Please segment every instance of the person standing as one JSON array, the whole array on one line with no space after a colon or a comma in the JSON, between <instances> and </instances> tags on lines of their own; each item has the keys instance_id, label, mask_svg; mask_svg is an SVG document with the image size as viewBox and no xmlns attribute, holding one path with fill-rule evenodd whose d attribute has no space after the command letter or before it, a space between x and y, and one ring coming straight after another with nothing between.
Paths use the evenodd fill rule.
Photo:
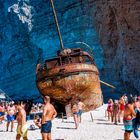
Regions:
<instances>
[{"instance_id":1,"label":"person standing","mask_svg":"<svg viewBox=\"0 0 140 140\"><path fill-rule=\"evenodd\" d=\"M26 114L26 121L30 120L30 114L32 107L32 103L33 105L32 101L27 100L25 103L24 110L25 108Z\"/></svg>"},{"instance_id":2,"label":"person standing","mask_svg":"<svg viewBox=\"0 0 140 140\"><path fill-rule=\"evenodd\" d=\"M15 117L14 113L15 115L15 106L11 103L10 102L10 106L7 107L7 119L6 130L7 132L10 124L11 122L11 132L13 132L14 123Z\"/></svg>"},{"instance_id":3,"label":"person standing","mask_svg":"<svg viewBox=\"0 0 140 140\"><path fill-rule=\"evenodd\" d=\"M0 104L0 122L1 124L4 119L5 111L4 105L1 103Z\"/></svg>"},{"instance_id":4,"label":"person standing","mask_svg":"<svg viewBox=\"0 0 140 140\"><path fill-rule=\"evenodd\" d=\"M113 117L112 115L112 121L113 121L115 125L117 125L118 119L119 107L118 100L115 100L113 106L113 115L112 113Z\"/></svg>"},{"instance_id":5,"label":"person standing","mask_svg":"<svg viewBox=\"0 0 140 140\"><path fill-rule=\"evenodd\" d=\"M41 128L42 140L52 140L51 137L52 120L56 117L57 113L54 107L50 102L50 97L48 96L44 96L44 105L42 117Z\"/></svg>"},{"instance_id":6,"label":"person standing","mask_svg":"<svg viewBox=\"0 0 140 140\"><path fill-rule=\"evenodd\" d=\"M118 118L118 122L121 122L124 112L125 104L123 97L121 97L119 101L119 111Z\"/></svg>"},{"instance_id":7,"label":"person standing","mask_svg":"<svg viewBox=\"0 0 140 140\"><path fill-rule=\"evenodd\" d=\"M82 120L81 116L83 112L83 110L85 106L86 105L82 102L80 101L82 100L78 99L78 106L79 112L78 113L80 121L79 119L80 124Z\"/></svg>"},{"instance_id":8,"label":"person standing","mask_svg":"<svg viewBox=\"0 0 140 140\"><path fill-rule=\"evenodd\" d=\"M72 109L73 117L75 125L75 128L78 129L79 123L79 114L78 116L79 111L78 104L77 103L73 103L72 105Z\"/></svg>"},{"instance_id":9,"label":"person standing","mask_svg":"<svg viewBox=\"0 0 140 140\"><path fill-rule=\"evenodd\" d=\"M24 106L21 102L16 105L17 112L18 110L17 114L16 119L18 123L17 127L17 131L16 140L20 140L21 136L23 139L24 140L29 140L27 138L28 128L26 122L26 113L24 109Z\"/></svg>"},{"instance_id":10,"label":"person standing","mask_svg":"<svg viewBox=\"0 0 140 140\"><path fill-rule=\"evenodd\" d=\"M135 102L135 103L134 107L135 105L136 118L133 119L133 126L134 130L133 133L134 131L134 136L137 138L139 138L138 129L140 126L140 98L137 98Z\"/></svg>"},{"instance_id":11,"label":"person standing","mask_svg":"<svg viewBox=\"0 0 140 140\"><path fill-rule=\"evenodd\" d=\"M135 115L136 117L136 114L134 110L134 100L131 98L125 106L123 119L124 123L125 132L124 135L124 140L130 140L130 135L132 131L133 133L133 125L132 120Z\"/></svg>"},{"instance_id":12,"label":"person standing","mask_svg":"<svg viewBox=\"0 0 140 140\"><path fill-rule=\"evenodd\" d=\"M112 113L113 109L113 101L114 100L110 99L108 101L107 111L108 115L108 121L110 121L110 119L113 120L113 111Z\"/></svg>"}]
</instances>

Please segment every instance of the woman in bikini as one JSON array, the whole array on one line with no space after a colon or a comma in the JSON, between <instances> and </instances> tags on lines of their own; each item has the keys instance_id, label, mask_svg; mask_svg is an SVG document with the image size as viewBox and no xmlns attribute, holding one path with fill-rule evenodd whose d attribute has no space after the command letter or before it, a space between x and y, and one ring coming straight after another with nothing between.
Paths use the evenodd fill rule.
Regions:
<instances>
[{"instance_id":1,"label":"woman in bikini","mask_svg":"<svg viewBox=\"0 0 140 140\"><path fill-rule=\"evenodd\" d=\"M113 109L113 100L111 99L109 99L107 108L108 118L109 122L111 118L112 121L112 115L113 111L112 113Z\"/></svg>"},{"instance_id":2,"label":"woman in bikini","mask_svg":"<svg viewBox=\"0 0 140 140\"><path fill-rule=\"evenodd\" d=\"M121 118L122 119L124 114L125 104L123 97L121 97L119 101L119 111L118 118L118 122L121 122Z\"/></svg>"}]
</instances>

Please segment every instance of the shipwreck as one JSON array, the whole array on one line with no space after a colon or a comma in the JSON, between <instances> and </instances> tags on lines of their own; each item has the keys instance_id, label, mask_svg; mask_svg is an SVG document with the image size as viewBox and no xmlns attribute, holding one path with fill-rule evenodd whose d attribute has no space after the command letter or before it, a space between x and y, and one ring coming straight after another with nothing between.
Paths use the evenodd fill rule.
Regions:
<instances>
[{"instance_id":1,"label":"shipwreck","mask_svg":"<svg viewBox=\"0 0 140 140\"><path fill-rule=\"evenodd\" d=\"M64 47L59 27L58 23L57 18L52 0L50 0L52 7L54 15L55 22L57 27L58 34L60 42L61 49L56 52L57 56L55 58L51 59L47 59L44 63L44 67L42 68L41 69L40 64L37 64L36 69L36 80L37 86L42 96L42 97L46 95L50 96L53 101L62 105L63 106L67 105L70 102L76 102L79 98L86 106L86 111L88 111L96 108L102 105L103 101L101 88L100 85L99 72L94 61L93 57L89 53L85 51L80 48L76 48L74 45L73 48L66 48Z\"/></svg>"}]
</instances>

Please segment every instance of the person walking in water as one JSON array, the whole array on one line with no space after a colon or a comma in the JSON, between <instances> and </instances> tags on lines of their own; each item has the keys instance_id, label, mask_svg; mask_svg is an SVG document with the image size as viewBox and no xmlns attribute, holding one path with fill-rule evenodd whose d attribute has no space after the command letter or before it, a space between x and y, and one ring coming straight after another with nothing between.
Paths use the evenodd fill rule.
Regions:
<instances>
[{"instance_id":1,"label":"person walking in water","mask_svg":"<svg viewBox=\"0 0 140 140\"><path fill-rule=\"evenodd\" d=\"M17 113L16 119L18 123L17 127L17 131L16 140L20 140L21 136L23 139L24 140L28 140L27 137L28 128L26 122L26 113L24 109L24 105L20 102L18 104L17 102L16 108L18 112Z\"/></svg>"},{"instance_id":2,"label":"person walking in water","mask_svg":"<svg viewBox=\"0 0 140 140\"><path fill-rule=\"evenodd\" d=\"M41 128L42 140L52 140L51 137L51 133L52 123L51 121L56 117L57 113L54 107L50 102L50 98L49 96L45 96L44 99L44 105L42 117Z\"/></svg>"},{"instance_id":3,"label":"person walking in water","mask_svg":"<svg viewBox=\"0 0 140 140\"><path fill-rule=\"evenodd\" d=\"M84 107L85 107L85 104L83 102L82 103L80 99L78 99L78 105L79 113L78 111L79 119L80 124L82 120L81 114L82 115Z\"/></svg>"}]
</instances>

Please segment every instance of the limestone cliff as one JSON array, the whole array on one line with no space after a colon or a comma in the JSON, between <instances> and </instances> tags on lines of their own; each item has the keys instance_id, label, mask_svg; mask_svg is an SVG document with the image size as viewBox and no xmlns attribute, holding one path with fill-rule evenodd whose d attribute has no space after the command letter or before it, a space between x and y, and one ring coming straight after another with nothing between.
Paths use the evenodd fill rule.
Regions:
<instances>
[{"instance_id":1,"label":"limestone cliff","mask_svg":"<svg viewBox=\"0 0 140 140\"><path fill-rule=\"evenodd\" d=\"M108 82L109 82L118 87L123 83L122 87L127 86L126 92L130 89L136 89L132 91L139 93L140 89L140 56L139 58L140 50L139 46L140 42L139 35L140 37L140 16L139 12L140 0L72 0L68 1L64 0L54 0L56 10L65 47L80 47L88 49L89 48L78 42L84 42L91 46L98 69L100 70L101 78ZM53 15L49 0L1 0L0 3L0 66L0 88L16 100L17 98L24 99L38 97L39 94L36 88L35 77L35 67L38 60L42 62L47 58L55 56L56 52L60 47L55 25L54 22Z\"/></svg>"},{"instance_id":2,"label":"limestone cliff","mask_svg":"<svg viewBox=\"0 0 140 140\"><path fill-rule=\"evenodd\" d=\"M94 12L94 16L96 21L96 27L100 41L101 42L104 54L104 71L105 75L108 75L108 78L113 81L117 79L122 82L122 87L126 87L127 88L127 92L135 93L139 93L140 95L140 1L138 0L98 0L94 2L96 8Z\"/></svg>"}]
</instances>

